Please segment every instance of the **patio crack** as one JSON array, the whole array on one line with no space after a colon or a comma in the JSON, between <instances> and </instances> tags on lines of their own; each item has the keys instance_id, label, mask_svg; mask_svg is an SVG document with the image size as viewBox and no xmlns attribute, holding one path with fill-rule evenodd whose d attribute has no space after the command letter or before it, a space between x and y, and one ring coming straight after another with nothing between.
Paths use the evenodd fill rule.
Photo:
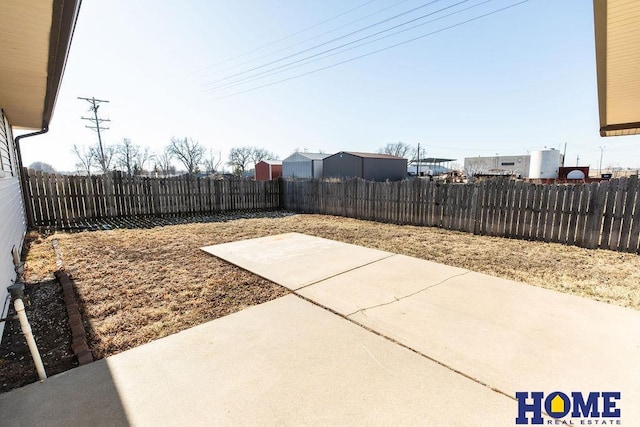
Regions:
<instances>
[{"instance_id":1,"label":"patio crack","mask_svg":"<svg viewBox=\"0 0 640 427\"><path fill-rule=\"evenodd\" d=\"M295 291L292 291L293 294L305 301L329 312L371 333L381 337L407 350L416 354L441 366L484 387L509 399L516 401L515 397L499 388L481 380L434 357L413 348L409 345L405 344L398 340L371 327L365 325L349 317L351 315L344 315L329 307L321 304L303 295L299 294ZM391 302L379 305L383 305L390 304L443 283L452 278L462 276L469 273L470 271L464 273L452 276L442 281L409 295L396 299ZM351 313L354 314L367 308ZM378 307L373 305L371 308Z\"/></svg>"},{"instance_id":2,"label":"patio crack","mask_svg":"<svg viewBox=\"0 0 640 427\"><path fill-rule=\"evenodd\" d=\"M299 288L294 289L294 292L301 290L319 283L336 277L356 270L370 265L392 257L398 254L390 254L383 257L366 263L361 265L359 265L347 270L338 272L338 273L316 280L312 282L299 287Z\"/></svg>"},{"instance_id":3,"label":"patio crack","mask_svg":"<svg viewBox=\"0 0 640 427\"><path fill-rule=\"evenodd\" d=\"M432 288L440 285L454 278L459 277L466 275L470 273L470 271L466 271L462 273L450 276L434 284L428 286L412 293L408 294L398 298L395 298L391 301L363 308L355 311L346 315L347 318L358 313L364 312L364 311L392 304L413 296L420 293Z\"/></svg>"}]
</instances>

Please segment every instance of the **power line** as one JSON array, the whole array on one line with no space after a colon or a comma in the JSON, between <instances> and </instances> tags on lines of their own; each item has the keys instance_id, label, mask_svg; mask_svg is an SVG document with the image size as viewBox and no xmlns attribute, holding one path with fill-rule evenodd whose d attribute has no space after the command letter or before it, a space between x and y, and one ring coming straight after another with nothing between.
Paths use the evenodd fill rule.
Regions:
<instances>
[{"instance_id":1,"label":"power line","mask_svg":"<svg viewBox=\"0 0 640 427\"><path fill-rule=\"evenodd\" d=\"M227 89L243 82L257 80L309 64L351 50L361 47L415 28L422 26L467 10L471 8L485 3L492 0L487 0L474 6L466 8L461 10L411 27L407 29L401 30L386 36L380 37L374 40L345 49L342 48L376 36L436 14L471 0L462 0L460 2L396 25L369 35L335 47L279 66L266 71L261 72L245 78L236 80L232 82L216 86L206 91ZM291 67L288 66L323 55L324 57L302 63L302 64ZM328 55L324 55L337 50L342 49L337 52ZM271 73L276 70L281 71Z\"/></svg>"},{"instance_id":2,"label":"power line","mask_svg":"<svg viewBox=\"0 0 640 427\"><path fill-rule=\"evenodd\" d=\"M268 53L226 68L217 71L220 73L239 67L276 54L287 50L305 43L319 38L326 35L364 20L385 11L393 8L410 0L402 0L371 13L365 16L349 22L314 36L284 47L275 51Z\"/></svg>"},{"instance_id":3,"label":"power line","mask_svg":"<svg viewBox=\"0 0 640 427\"><path fill-rule=\"evenodd\" d=\"M286 36L271 42L249 51L228 59L222 61L218 63L212 65L206 68L212 68L245 56L276 44L293 37L297 35L308 31L326 23L341 17L377 1L378 0L369 0L353 8L332 17L306 28L297 31Z\"/></svg>"},{"instance_id":4,"label":"power line","mask_svg":"<svg viewBox=\"0 0 640 427\"><path fill-rule=\"evenodd\" d=\"M485 0L479 3L439 17L381 37L332 53L328 55L325 54L359 42L388 31L405 25L443 11L446 9L457 6L470 0L464 0L458 3L429 14L427 14L390 28L336 47L292 62L240 79L205 90L208 91L219 91L258 80L278 74L316 62L382 40L449 17L464 12L492 1L493 0ZM299 64L298 63L322 55L326 56Z\"/></svg>"},{"instance_id":5,"label":"power line","mask_svg":"<svg viewBox=\"0 0 640 427\"><path fill-rule=\"evenodd\" d=\"M318 48L361 32L366 31L366 30L397 18L408 14L441 1L442 0L433 0L404 12L366 26L323 43L302 50L267 63L250 69L245 71L230 75L226 77L216 80L205 85L205 87L210 86L215 84L246 73L277 63L290 58ZM468 1L470 0L463 0Z\"/></svg>"},{"instance_id":6,"label":"power line","mask_svg":"<svg viewBox=\"0 0 640 427\"><path fill-rule=\"evenodd\" d=\"M217 100L235 96L275 85L312 74L363 58L421 39L427 37L431 36L450 29L458 27L477 20L503 11L528 2L528 0L523 0L513 4L466 20L456 24L416 37L361 55L323 67L270 83L242 91L237 92L227 95L215 98Z\"/></svg>"}]
</instances>

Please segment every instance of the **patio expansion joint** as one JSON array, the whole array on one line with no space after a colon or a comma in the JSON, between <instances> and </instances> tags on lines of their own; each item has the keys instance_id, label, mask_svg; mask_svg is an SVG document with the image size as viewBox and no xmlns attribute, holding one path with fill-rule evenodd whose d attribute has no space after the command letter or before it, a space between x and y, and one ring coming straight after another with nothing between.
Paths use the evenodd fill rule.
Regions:
<instances>
[{"instance_id":1,"label":"patio expansion joint","mask_svg":"<svg viewBox=\"0 0 640 427\"><path fill-rule=\"evenodd\" d=\"M318 280L312 282L299 287L292 291L296 292L300 290L304 289L322 282L342 275L362 268L376 263L389 258L396 256L398 254L390 254L381 258L352 268Z\"/></svg>"},{"instance_id":2,"label":"patio expansion joint","mask_svg":"<svg viewBox=\"0 0 640 427\"><path fill-rule=\"evenodd\" d=\"M408 345L403 343L392 337L363 324L329 307L319 303L310 298L298 293L295 289L292 294L303 300L308 302L337 316L369 332L374 334L418 355L439 365L451 371L476 383L510 399L516 401L515 397L508 393L458 369L450 365L427 354L415 349ZM436 286L452 278L467 274L469 271L464 273L452 276L436 284L430 286L424 289ZM421 290L412 294L413 295L423 290ZM547 415L543 409L543 414ZM408 297L406 296L401 299Z\"/></svg>"},{"instance_id":3,"label":"patio expansion joint","mask_svg":"<svg viewBox=\"0 0 640 427\"><path fill-rule=\"evenodd\" d=\"M470 273L470 271L466 271L463 273L453 275L434 284L428 286L412 293L402 296L398 298L394 296L394 299L390 301L378 304L360 309L346 315L347 318L358 313L363 313L367 310L389 305L410 297L435 287L441 285L450 280L454 278L459 277L466 275Z\"/></svg>"}]
</instances>

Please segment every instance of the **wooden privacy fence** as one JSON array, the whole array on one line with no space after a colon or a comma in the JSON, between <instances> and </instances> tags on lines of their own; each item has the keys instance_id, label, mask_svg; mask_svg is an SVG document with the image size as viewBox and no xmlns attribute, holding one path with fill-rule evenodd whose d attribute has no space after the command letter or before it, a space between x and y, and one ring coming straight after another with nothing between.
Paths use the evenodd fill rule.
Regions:
<instances>
[{"instance_id":1,"label":"wooden privacy fence","mask_svg":"<svg viewBox=\"0 0 640 427\"><path fill-rule=\"evenodd\" d=\"M437 227L486 235L560 243L590 248L601 248L629 252L640 252L640 187L637 176L587 184L538 184L499 179L475 184L446 184L417 178L396 182L374 182L355 179L341 181L329 180L284 180L263 182L243 180L217 180L187 176L164 178L132 177L120 172L99 176L62 176L24 169L26 212L30 226L66 226L89 221L132 217L196 215L237 210L261 210L282 208L296 212L330 214L376 221Z\"/></svg>"},{"instance_id":2,"label":"wooden privacy fence","mask_svg":"<svg viewBox=\"0 0 640 427\"><path fill-rule=\"evenodd\" d=\"M64 226L90 220L148 216L162 216L202 214L236 210L253 210L276 209L280 207L280 194L278 182L274 181L263 182L243 180L218 180L188 176L161 178L138 177L116 172L107 175L77 176L56 175L24 169L24 176L26 191L26 213L30 226Z\"/></svg>"},{"instance_id":3,"label":"wooden privacy fence","mask_svg":"<svg viewBox=\"0 0 640 427\"><path fill-rule=\"evenodd\" d=\"M297 212L329 214L376 221L437 227L486 235L561 243L589 248L605 248L619 251L638 252L640 229L640 189L637 176L587 184L538 184L499 179L475 184L446 184L417 178L396 182L373 182L356 179L341 181L306 180L283 181L283 208Z\"/></svg>"}]
</instances>

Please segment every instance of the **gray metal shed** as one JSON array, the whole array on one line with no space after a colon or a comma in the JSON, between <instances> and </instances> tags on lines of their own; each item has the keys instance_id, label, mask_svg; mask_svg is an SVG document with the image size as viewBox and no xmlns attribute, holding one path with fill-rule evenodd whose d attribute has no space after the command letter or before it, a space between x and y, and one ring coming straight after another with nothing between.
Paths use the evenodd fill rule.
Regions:
<instances>
[{"instance_id":1,"label":"gray metal shed","mask_svg":"<svg viewBox=\"0 0 640 427\"><path fill-rule=\"evenodd\" d=\"M296 152L283 160L282 163L283 177L308 178L322 178L323 174L323 160L330 154L318 153Z\"/></svg>"},{"instance_id":2,"label":"gray metal shed","mask_svg":"<svg viewBox=\"0 0 640 427\"><path fill-rule=\"evenodd\" d=\"M336 177L340 178L357 177L373 181L384 181L388 180L393 181L401 180L407 178L407 159L400 157L384 154L371 153L351 152L342 151L324 159L323 169L325 178Z\"/></svg>"}]
</instances>

